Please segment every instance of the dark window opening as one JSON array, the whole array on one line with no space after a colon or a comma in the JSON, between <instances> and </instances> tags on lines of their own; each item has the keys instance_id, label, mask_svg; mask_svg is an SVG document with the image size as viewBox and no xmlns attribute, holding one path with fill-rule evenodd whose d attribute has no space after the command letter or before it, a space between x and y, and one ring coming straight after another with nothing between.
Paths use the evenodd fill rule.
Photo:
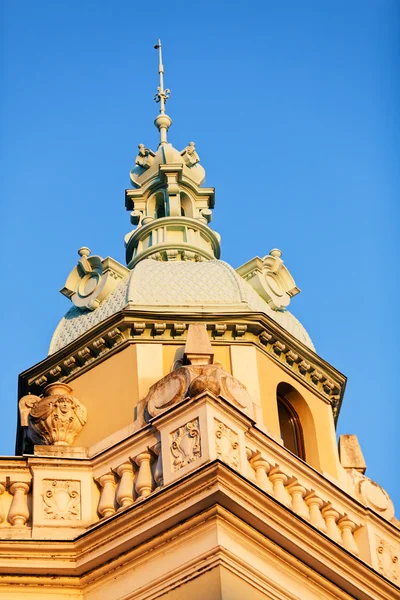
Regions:
<instances>
[{"instance_id":1,"label":"dark window opening","mask_svg":"<svg viewBox=\"0 0 400 600\"><path fill-rule=\"evenodd\" d=\"M303 435L300 419L292 406L285 397L278 395L278 412L281 436L285 447L300 458L305 460L305 455Z\"/></svg>"}]
</instances>

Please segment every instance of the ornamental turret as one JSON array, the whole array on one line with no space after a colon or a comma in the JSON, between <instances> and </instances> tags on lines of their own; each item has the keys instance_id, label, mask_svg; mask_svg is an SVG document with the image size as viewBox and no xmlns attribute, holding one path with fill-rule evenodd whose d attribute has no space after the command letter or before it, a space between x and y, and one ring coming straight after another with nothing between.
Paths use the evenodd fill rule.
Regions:
<instances>
[{"instance_id":1,"label":"ornamental turret","mask_svg":"<svg viewBox=\"0 0 400 600\"><path fill-rule=\"evenodd\" d=\"M149 258L164 261L201 261L220 258L220 236L209 227L214 206L214 188L203 187L205 174L193 141L180 151L167 142L167 133L172 121L165 111L165 105L171 92L164 88L161 40L156 46L159 53L159 70L160 84L154 99L160 104L160 113L155 120L155 124L160 134L160 142L156 152L139 143L135 165L130 174L133 189L127 189L125 197L126 209L131 211L131 223L138 227L125 236L127 266L131 269L142 259Z\"/></svg>"}]
</instances>

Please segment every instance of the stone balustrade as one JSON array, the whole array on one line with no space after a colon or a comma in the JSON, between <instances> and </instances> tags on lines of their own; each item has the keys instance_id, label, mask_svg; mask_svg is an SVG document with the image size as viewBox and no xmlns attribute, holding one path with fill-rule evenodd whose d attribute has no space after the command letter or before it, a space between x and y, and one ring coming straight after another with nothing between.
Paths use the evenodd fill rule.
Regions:
<instances>
[{"instance_id":1,"label":"stone balustrade","mask_svg":"<svg viewBox=\"0 0 400 600\"><path fill-rule=\"evenodd\" d=\"M120 464L96 478L98 484L100 489L100 496L98 506L98 513L101 518L107 518L139 501L145 499L154 491L162 485L161 446L159 442L155 445L129 457Z\"/></svg>"},{"instance_id":2,"label":"stone balustrade","mask_svg":"<svg viewBox=\"0 0 400 600\"><path fill-rule=\"evenodd\" d=\"M31 477L29 472L23 473L19 471L14 472L8 469L6 474L0 467L1 484L0 482L0 529L9 528L17 528L26 527L30 522L31 516L30 512L31 498Z\"/></svg>"},{"instance_id":3,"label":"stone balustrade","mask_svg":"<svg viewBox=\"0 0 400 600\"><path fill-rule=\"evenodd\" d=\"M362 527L362 522L358 519L348 517L349 508L343 502L332 502L314 491L312 481L307 481L303 474L298 477L293 472L293 468L283 464L279 466L272 458L271 448L268 452L269 461L262 452L247 447L246 451L249 463L253 470L257 485L291 510L338 543L342 545L349 551L357 555L361 554L354 537L354 532Z\"/></svg>"},{"instance_id":4,"label":"stone balustrade","mask_svg":"<svg viewBox=\"0 0 400 600\"><path fill-rule=\"evenodd\" d=\"M250 418L224 400L205 392L195 398L154 418L150 424L121 438L117 445L108 445L107 441L91 450L71 448L71 457L65 456L60 464L49 448L46 455L38 453L33 456L0 459L0 538L25 537L48 539L52 527L63 528L63 536L71 539L101 519L109 518L150 497L161 488L174 484L208 463L218 460L244 477L317 530L386 576L395 579L397 571L388 569L387 564L395 564L400 553L397 529L386 519L366 506L334 480L324 477L310 465L300 460L269 435L254 427Z\"/></svg>"}]
</instances>

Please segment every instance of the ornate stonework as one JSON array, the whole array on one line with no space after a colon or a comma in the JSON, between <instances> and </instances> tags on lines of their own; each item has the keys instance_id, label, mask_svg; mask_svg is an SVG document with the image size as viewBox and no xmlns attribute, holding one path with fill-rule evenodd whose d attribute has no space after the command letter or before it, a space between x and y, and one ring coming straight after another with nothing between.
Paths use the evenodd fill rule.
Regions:
<instances>
[{"instance_id":1,"label":"ornate stonework","mask_svg":"<svg viewBox=\"0 0 400 600\"><path fill-rule=\"evenodd\" d=\"M281 259L282 253L279 249L272 249L269 254L262 259L256 257L246 263L236 270L274 310L281 310L286 308L289 304L292 297L298 294L300 290L296 285L294 280L289 271Z\"/></svg>"},{"instance_id":2,"label":"ornate stonework","mask_svg":"<svg viewBox=\"0 0 400 600\"><path fill-rule=\"evenodd\" d=\"M172 467L175 472L187 465L195 461L201 457L201 440L199 423L199 419L196 418L171 433L171 441Z\"/></svg>"},{"instance_id":3,"label":"ornate stonework","mask_svg":"<svg viewBox=\"0 0 400 600\"><path fill-rule=\"evenodd\" d=\"M99 306L103 299L107 297L110 293L118 284L128 271L125 267L113 259L109 258L103 259L98 256L90 256L90 250L86 247L81 247L78 252L80 258L77 265L70 273L64 287L60 290L62 294L66 296L80 309L88 309L93 310Z\"/></svg>"},{"instance_id":4,"label":"ornate stonework","mask_svg":"<svg viewBox=\"0 0 400 600\"><path fill-rule=\"evenodd\" d=\"M138 149L138 154L135 163L144 169L149 169L153 161L155 154L152 150L146 147L145 148L143 144L139 144Z\"/></svg>"},{"instance_id":5,"label":"ornate stonework","mask_svg":"<svg viewBox=\"0 0 400 600\"><path fill-rule=\"evenodd\" d=\"M378 568L382 575L394 582L399 583L399 560L394 546L376 534L376 540L377 542L376 549L378 564Z\"/></svg>"},{"instance_id":6,"label":"ornate stonework","mask_svg":"<svg viewBox=\"0 0 400 600\"><path fill-rule=\"evenodd\" d=\"M43 507L44 517L47 519L80 520L80 509L81 493L79 481L59 480L45 479L43 482Z\"/></svg>"},{"instance_id":7,"label":"ornate stonework","mask_svg":"<svg viewBox=\"0 0 400 600\"><path fill-rule=\"evenodd\" d=\"M230 466L237 469L240 465L239 450L239 438L237 434L225 424L216 419L215 420L215 444L217 456L224 462Z\"/></svg>"},{"instance_id":8,"label":"ornate stonework","mask_svg":"<svg viewBox=\"0 0 400 600\"><path fill-rule=\"evenodd\" d=\"M245 386L225 371L220 363L208 365L191 365L180 367L163 378L152 386L142 404L143 417L147 422L179 402L189 397L194 397L206 391L216 396L222 395L238 408L253 417L253 406L251 398Z\"/></svg>"},{"instance_id":9,"label":"ornate stonework","mask_svg":"<svg viewBox=\"0 0 400 600\"><path fill-rule=\"evenodd\" d=\"M195 143L193 142L189 142L188 146L187 146L181 151L181 155L183 158L187 166L190 167L200 162L200 158L195 149Z\"/></svg>"},{"instance_id":10,"label":"ornate stonework","mask_svg":"<svg viewBox=\"0 0 400 600\"><path fill-rule=\"evenodd\" d=\"M352 469L348 472L353 483L356 495L362 503L375 511L383 517L389 520L394 519L394 506L387 492L378 484L355 469Z\"/></svg>"},{"instance_id":11,"label":"ornate stonework","mask_svg":"<svg viewBox=\"0 0 400 600\"><path fill-rule=\"evenodd\" d=\"M48 385L42 397L28 395L21 398L19 404L21 424L27 427L28 437L33 444L63 446L72 444L76 436L85 424L87 419L87 412L84 405L70 394L72 388L62 382Z\"/></svg>"}]
</instances>

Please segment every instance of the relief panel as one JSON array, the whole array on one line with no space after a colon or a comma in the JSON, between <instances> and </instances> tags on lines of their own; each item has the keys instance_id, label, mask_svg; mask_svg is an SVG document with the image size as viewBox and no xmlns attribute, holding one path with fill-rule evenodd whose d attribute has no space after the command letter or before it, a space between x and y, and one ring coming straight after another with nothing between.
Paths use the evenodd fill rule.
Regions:
<instances>
[{"instance_id":1,"label":"relief panel","mask_svg":"<svg viewBox=\"0 0 400 600\"><path fill-rule=\"evenodd\" d=\"M227 426L215 418L215 444L217 457L230 466L238 470L240 464L239 445L239 435Z\"/></svg>"},{"instance_id":2,"label":"relief panel","mask_svg":"<svg viewBox=\"0 0 400 600\"><path fill-rule=\"evenodd\" d=\"M388 579L398 584L399 580L399 568L398 557L396 554L395 548L390 543L378 536L376 536L377 542L376 548L379 572Z\"/></svg>"},{"instance_id":3,"label":"relief panel","mask_svg":"<svg viewBox=\"0 0 400 600\"><path fill-rule=\"evenodd\" d=\"M81 499L81 484L79 481L43 479L43 514L45 519L76 520L81 520L81 509L80 505Z\"/></svg>"},{"instance_id":4,"label":"relief panel","mask_svg":"<svg viewBox=\"0 0 400 600\"><path fill-rule=\"evenodd\" d=\"M199 419L197 418L190 421L170 434L171 442L170 448L171 452L172 470L175 472L187 465L193 463L201 457L201 440L199 423Z\"/></svg>"}]
</instances>

